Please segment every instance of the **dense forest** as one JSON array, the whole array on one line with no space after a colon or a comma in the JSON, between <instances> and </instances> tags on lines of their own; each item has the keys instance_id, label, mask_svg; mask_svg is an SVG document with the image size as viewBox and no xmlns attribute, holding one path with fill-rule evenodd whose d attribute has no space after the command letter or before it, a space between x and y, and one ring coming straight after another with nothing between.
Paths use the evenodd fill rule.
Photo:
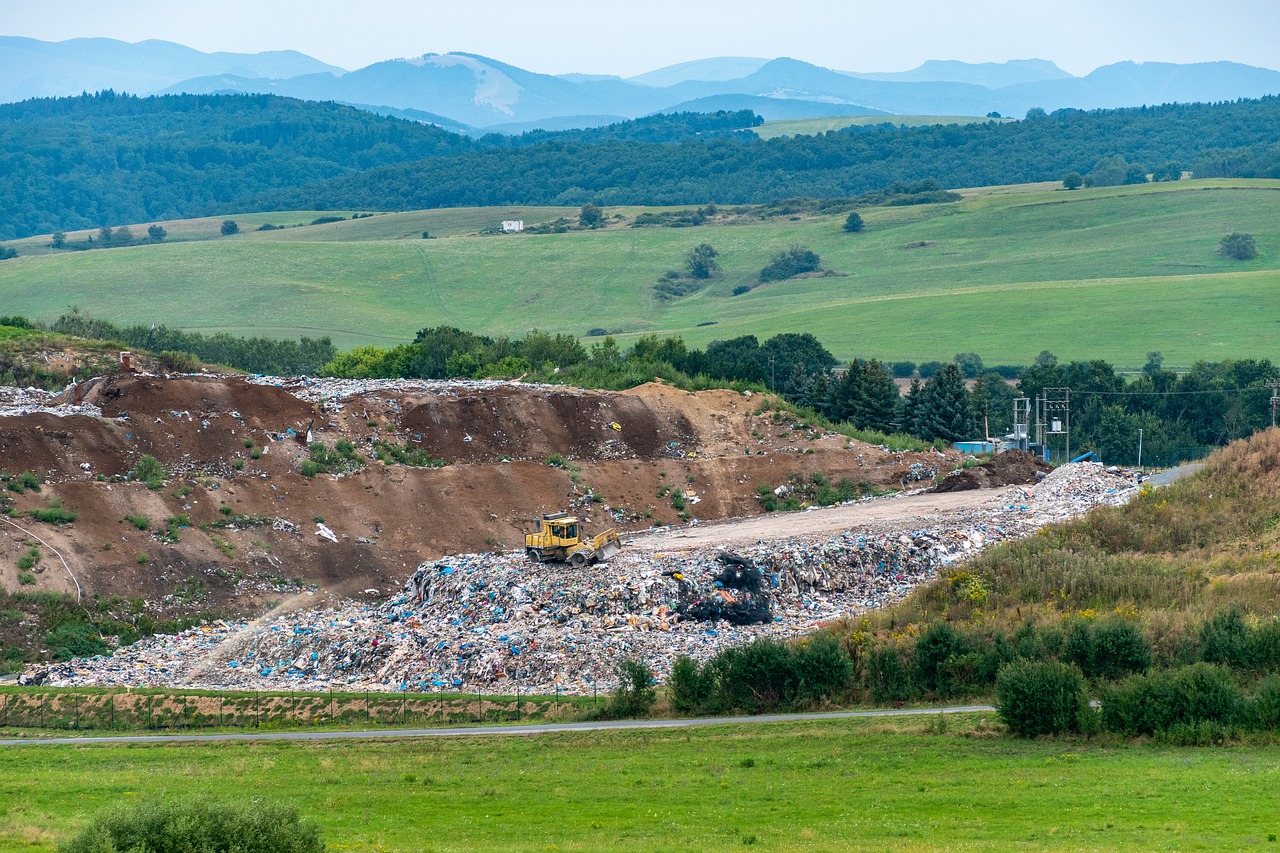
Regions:
<instances>
[{"instance_id":1,"label":"dense forest","mask_svg":"<svg viewBox=\"0 0 1280 853\"><path fill-rule=\"evenodd\" d=\"M1100 166L1111 172L1118 159L1141 173L1195 171L1199 176L1280 177L1280 97L1215 105L1182 105L1089 112L1066 110L1017 122L901 128L889 126L860 127L814 136L782 137L766 141L742 135L659 145L620 141L585 146L554 141L515 150L488 151L374 169L294 189L271 192L255 198L250 207L289 209L305 204L336 208L418 208L465 205L536 204L626 204L749 203L789 196L833 197L854 195L895 182L932 178L951 188L1061 179L1069 171L1088 175Z\"/></svg>"},{"instance_id":2,"label":"dense forest","mask_svg":"<svg viewBox=\"0 0 1280 853\"><path fill-rule=\"evenodd\" d=\"M1186 169L1201 177L1280 177L1280 98L1097 111L1032 111L1023 121L907 128L884 124L816 135L762 140L746 129L760 120L746 111L649 117L604 128L471 139L430 126L385 117L331 103L312 103L265 95L134 97L109 92L72 98L32 100L0 107L0 240L65 230L258 209L400 209L495 204L684 204L765 202L794 196L847 197L895 183L933 179L949 187L1060 179L1072 171L1100 183L1177 177Z\"/></svg>"},{"instance_id":3,"label":"dense forest","mask_svg":"<svg viewBox=\"0 0 1280 853\"><path fill-rule=\"evenodd\" d=\"M429 126L402 121L331 103L312 103L264 95L135 97L108 92L77 97L31 100L0 107L0 240L35 234L193 216L217 209L238 210L244 194L297 185L376 166L471 150L475 145L470 139Z\"/></svg>"}]
</instances>

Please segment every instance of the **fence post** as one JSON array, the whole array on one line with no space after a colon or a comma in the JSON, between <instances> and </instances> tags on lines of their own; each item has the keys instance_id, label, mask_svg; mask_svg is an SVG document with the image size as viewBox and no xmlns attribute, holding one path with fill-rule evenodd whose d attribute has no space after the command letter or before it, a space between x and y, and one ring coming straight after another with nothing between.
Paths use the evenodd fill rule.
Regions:
<instances>
[{"instance_id":1,"label":"fence post","mask_svg":"<svg viewBox=\"0 0 1280 853\"><path fill-rule=\"evenodd\" d=\"M329 688L330 710L331 711L330 718L330 723L331 725L335 724L336 718L336 708L334 703L333 692L331 687Z\"/></svg>"},{"instance_id":2,"label":"fence post","mask_svg":"<svg viewBox=\"0 0 1280 853\"><path fill-rule=\"evenodd\" d=\"M406 713L407 685L402 688L402 725L406 724L407 720Z\"/></svg>"},{"instance_id":3,"label":"fence post","mask_svg":"<svg viewBox=\"0 0 1280 853\"><path fill-rule=\"evenodd\" d=\"M482 705L480 688L478 685L477 690L477 722L482 722L483 719L482 714Z\"/></svg>"},{"instance_id":4,"label":"fence post","mask_svg":"<svg viewBox=\"0 0 1280 853\"><path fill-rule=\"evenodd\" d=\"M78 697L78 693L73 693L73 712L74 716L73 729L78 729L79 725Z\"/></svg>"},{"instance_id":5,"label":"fence post","mask_svg":"<svg viewBox=\"0 0 1280 853\"><path fill-rule=\"evenodd\" d=\"M369 693L367 689L365 692L365 699L366 721L367 723L371 720L369 704Z\"/></svg>"},{"instance_id":6,"label":"fence post","mask_svg":"<svg viewBox=\"0 0 1280 853\"><path fill-rule=\"evenodd\" d=\"M153 702L154 694L147 694L148 722L147 726L148 730L153 729Z\"/></svg>"},{"instance_id":7,"label":"fence post","mask_svg":"<svg viewBox=\"0 0 1280 853\"><path fill-rule=\"evenodd\" d=\"M223 727L223 706L224 698L221 690L218 692L219 704L218 723L219 727Z\"/></svg>"},{"instance_id":8,"label":"fence post","mask_svg":"<svg viewBox=\"0 0 1280 853\"><path fill-rule=\"evenodd\" d=\"M259 692L255 690L255 728L260 727L261 719L260 696Z\"/></svg>"},{"instance_id":9,"label":"fence post","mask_svg":"<svg viewBox=\"0 0 1280 853\"><path fill-rule=\"evenodd\" d=\"M517 677L516 687L517 709L516 707L517 717L517 722L521 721L521 685Z\"/></svg>"}]
</instances>

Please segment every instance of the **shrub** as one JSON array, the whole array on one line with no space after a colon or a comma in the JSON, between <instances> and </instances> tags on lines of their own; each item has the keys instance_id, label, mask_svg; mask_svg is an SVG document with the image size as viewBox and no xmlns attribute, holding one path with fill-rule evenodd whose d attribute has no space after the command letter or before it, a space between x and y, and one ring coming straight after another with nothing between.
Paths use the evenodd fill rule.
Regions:
<instances>
[{"instance_id":1,"label":"shrub","mask_svg":"<svg viewBox=\"0 0 1280 853\"><path fill-rule=\"evenodd\" d=\"M843 226L844 231L850 233L856 233L861 232L864 228L864 222L861 216L856 212L851 212L848 216Z\"/></svg>"},{"instance_id":2,"label":"shrub","mask_svg":"<svg viewBox=\"0 0 1280 853\"><path fill-rule=\"evenodd\" d=\"M940 621L930 626L917 640L915 649L916 683L923 689L941 696L953 694L955 686L949 664L966 651L963 637L948 623Z\"/></svg>"},{"instance_id":3,"label":"shrub","mask_svg":"<svg viewBox=\"0 0 1280 853\"><path fill-rule=\"evenodd\" d=\"M1219 244L1218 253L1227 257L1238 260L1249 260L1257 257L1256 243L1252 235L1244 233L1233 233L1223 236Z\"/></svg>"},{"instance_id":4,"label":"shrub","mask_svg":"<svg viewBox=\"0 0 1280 853\"><path fill-rule=\"evenodd\" d=\"M432 457L429 452L424 449L403 445L392 444L384 441L375 441L373 446L380 459L386 464L398 463L402 465L414 467L443 467L448 464L446 460Z\"/></svg>"},{"instance_id":5,"label":"shrub","mask_svg":"<svg viewBox=\"0 0 1280 853\"><path fill-rule=\"evenodd\" d=\"M872 649L868 657L868 675L874 700L880 704L904 702L914 695L914 683L898 649L891 646L879 646Z\"/></svg>"},{"instance_id":6,"label":"shrub","mask_svg":"<svg viewBox=\"0 0 1280 853\"><path fill-rule=\"evenodd\" d=\"M775 254L768 265L762 269L758 279L762 282L780 281L817 270L820 264L820 256L805 247L796 245L786 250Z\"/></svg>"},{"instance_id":7,"label":"shrub","mask_svg":"<svg viewBox=\"0 0 1280 853\"><path fill-rule=\"evenodd\" d=\"M1093 677L1114 679L1145 671L1151 664L1151 652L1148 643L1136 626L1126 620L1116 618L1103 621L1094 628L1092 657L1088 673Z\"/></svg>"},{"instance_id":8,"label":"shrub","mask_svg":"<svg viewBox=\"0 0 1280 853\"><path fill-rule=\"evenodd\" d=\"M1178 670L1153 673L1146 676L1133 676L1105 690L1102 697L1103 725L1107 730L1128 734L1152 734L1169 731L1178 726L1192 726L1206 722L1226 725L1238 722L1244 717L1245 703L1241 692L1226 669L1206 663L1198 663Z\"/></svg>"},{"instance_id":9,"label":"shrub","mask_svg":"<svg viewBox=\"0 0 1280 853\"><path fill-rule=\"evenodd\" d=\"M44 522L57 525L73 523L78 517L78 512L74 509L64 507L61 498L54 497L49 500L47 508L38 508L28 511L31 517Z\"/></svg>"},{"instance_id":10,"label":"shrub","mask_svg":"<svg viewBox=\"0 0 1280 853\"><path fill-rule=\"evenodd\" d=\"M221 223L220 232L224 237L238 233L239 227L237 223L233 220L226 220Z\"/></svg>"},{"instance_id":11,"label":"shrub","mask_svg":"<svg viewBox=\"0 0 1280 853\"><path fill-rule=\"evenodd\" d=\"M699 711L706 703L710 696L709 685L697 663L687 656L681 655L673 663L668 682L668 694L671 707L676 711L682 713L693 713Z\"/></svg>"},{"instance_id":12,"label":"shrub","mask_svg":"<svg viewBox=\"0 0 1280 853\"><path fill-rule=\"evenodd\" d=\"M1280 729L1280 676L1271 676L1259 682L1256 687L1249 703L1250 717L1250 722L1253 727L1264 730L1271 730Z\"/></svg>"},{"instance_id":13,"label":"shrub","mask_svg":"<svg viewBox=\"0 0 1280 853\"><path fill-rule=\"evenodd\" d=\"M159 851L163 850L234 851L238 853L321 853L326 849L316 826L300 821L296 808L256 803L234 804L188 800L143 803L119 808L99 817L79 835L58 849L63 853L108 853L112 851Z\"/></svg>"},{"instance_id":14,"label":"shrub","mask_svg":"<svg viewBox=\"0 0 1280 853\"><path fill-rule=\"evenodd\" d=\"M163 370L174 373L195 373L199 366L199 360L196 355L186 352L169 350L161 352L159 356L159 363Z\"/></svg>"},{"instance_id":15,"label":"shrub","mask_svg":"<svg viewBox=\"0 0 1280 853\"><path fill-rule=\"evenodd\" d=\"M155 491L163 488L164 482L170 474L154 456L144 455L139 458L133 469L129 472L128 477L145 483L148 489Z\"/></svg>"},{"instance_id":16,"label":"shrub","mask_svg":"<svg viewBox=\"0 0 1280 853\"><path fill-rule=\"evenodd\" d=\"M1090 714L1083 675L1077 667L1057 661L1040 662L1021 660L1002 667L996 679L996 705L1000 717L1014 734L1027 737L1080 731L1086 714Z\"/></svg>"},{"instance_id":17,"label":"shrub","mask_svg":"<svg viewBox=\"0 0 1280 853\"><path fill-rule=\"evenodd\" d=\"M638 659L624 659L618 664L617 673L620 681L603 714L607 718L615 719L644 717L648 715L656 699L656 691L653 685L653 673L643 661Z\"/></svg>"},{"instance_id":18,"label":"shrub","mask_svg":"<svg viewBox=\"0 0 1280 853\"><path fill-rule=\"evenodd\" d=\"M46 635L46 642L56 660L65 661L78 657L89 657L108 653L107 644L92 625L83 623L64 622Z\"/></svg>"}]
</instances>

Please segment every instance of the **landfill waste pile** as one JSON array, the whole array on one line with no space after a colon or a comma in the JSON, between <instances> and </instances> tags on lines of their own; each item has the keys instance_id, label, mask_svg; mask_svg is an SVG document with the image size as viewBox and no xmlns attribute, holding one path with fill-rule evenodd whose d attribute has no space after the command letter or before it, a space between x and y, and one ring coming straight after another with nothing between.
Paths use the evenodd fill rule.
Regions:
<instances>
[{"instance_id":1,"label":"landfill waste pile","mask_svg":"<svg viewBox=\"0 0 1280 853\"><path fill-rule=\"evenodd\" d=\"M24 389L10 386L0 386L0 417L13 417L41 413L50 414L62 417L76 415L96 417L101 416L101 409L95 405L60 402L62 395L41 390L33 387Z\"/></svg>"},{"instance_id":2,"label":"landfill waste pile","mask_svg":"<svg viewBox=\"0 0 1280 853\"><path fill-rule=\"evenodd\" d=\"M616 665L622 658L642 658L662 679L679 654L703 660L725 648L762 636L786 638L805 634L829 620L885 607L950 566L971 558L990 545L1032 534L1046 524L1079 516L1097 504L1120 505L1137 492L1137 478L1090 462L1062 466L1036 485L1021 487L979 508L938 514L930 525L915 530L887 524L845 531L838 535L762 542L731 555L715 549L665 553L626 552L605 564L576 570L560 564L531 563L520 553L458 555L420 564L399 594L375 606L351 602L339 607L288 612L253 624L216 622L175 636L156 636L117 651L114 655L61 663L38 675L51 685L187 686L212 689L430 691L434 689L585 693L614 686Z\"/></svg>"}]
</instances>

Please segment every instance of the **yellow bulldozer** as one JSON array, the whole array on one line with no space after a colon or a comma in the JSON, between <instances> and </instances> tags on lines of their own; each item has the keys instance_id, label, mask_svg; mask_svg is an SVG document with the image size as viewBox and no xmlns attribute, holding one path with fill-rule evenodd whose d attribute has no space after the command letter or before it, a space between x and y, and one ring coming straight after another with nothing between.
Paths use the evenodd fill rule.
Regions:
<instances>
[{"instance_id":1,"label":"yellow bulldozer","mask_svg":"<svg viewBox=\"0 0 1280 853\"><path fill-rule=\"evenodd\" d=\"M620 552L621 546L616 530L612 528L593 537L583 535L581 531L581 520L564 512L546 514L539 521L538 532L525 535L525 552L530 560L538 562L567 562L577 569L592 563L606 560Z\"/></svg>"}]
</instances>

